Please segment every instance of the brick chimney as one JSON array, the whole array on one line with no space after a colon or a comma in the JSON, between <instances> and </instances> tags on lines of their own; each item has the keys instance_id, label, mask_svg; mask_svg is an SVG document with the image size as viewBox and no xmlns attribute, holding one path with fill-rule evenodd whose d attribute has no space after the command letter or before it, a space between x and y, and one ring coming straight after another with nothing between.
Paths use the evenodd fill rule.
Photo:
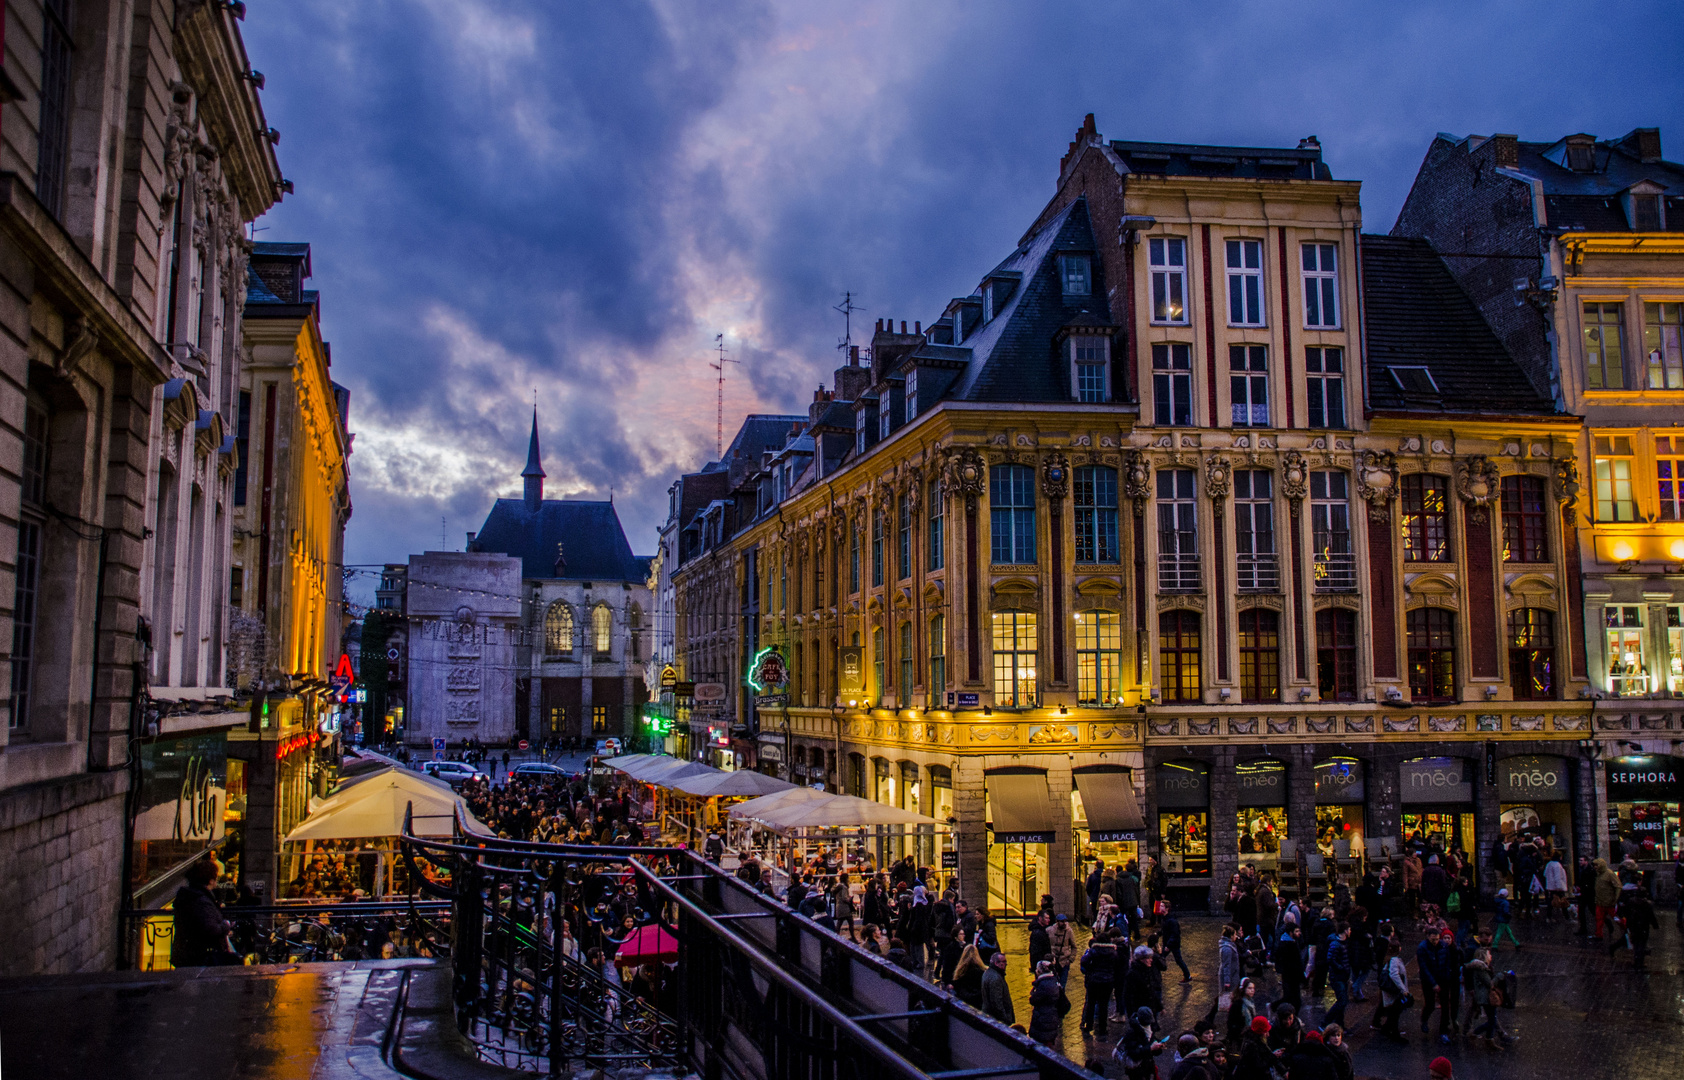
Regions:
<instances>
[{"instance_id":1,"label":"brick chimney","mask_svg":"<svg viewBox=\"0 0 1684 1080\"><path fill-rule=\"evenodd\" d=\"M1493 134L1490 140L1492 146L1493 162L1496 167L1513 168L1518 167L1518 136L1511 134Z\"/></svg>"},{"instance_id":2,"label":"brick chimney","mask_svg":"<svg viewBox=\"0 0 1684 1080\"><path fill-rule=\"evenodd\" d=\"M1066 155L1061 159L1059 180L1061 184L1066 177L1069 169L1080 156L1080 151L1091 145L1095 145L1102 141L1097 131L1094 113L1088 113L1070 145Z\"/></svg>"},{"instance_id":3,"label":"brick chimney","mask_svg":"<svg viewBox=\"0 0 1684 1080\"><path fill-rule=\"evenodd\" d=\"M1663 160L1659 128L1637 128L1619 141L1621 146L1638 157L1641 162L1648 163L1658 162Z\"/></svg>"},{"instance_id":4,"label":"brick chimney","mask_svg":"<svg viewBox=\"0 0 1684 1080\"><path fill-rule=\"evenodd\" d=\"M809 424L816 424L835 396L821 386L815 390L813 400L809 408Z\"/></svg>"}]
</instances>

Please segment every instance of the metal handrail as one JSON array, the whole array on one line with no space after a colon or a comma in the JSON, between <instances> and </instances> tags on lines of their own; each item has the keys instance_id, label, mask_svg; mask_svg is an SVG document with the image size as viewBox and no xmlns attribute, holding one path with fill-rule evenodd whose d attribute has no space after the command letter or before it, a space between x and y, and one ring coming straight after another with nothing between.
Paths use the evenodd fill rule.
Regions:
<instances>
[{"instance_id":1,"label":"metal handrail","mask_svg":"<svg viewBox=\"0 0 1684 1080\"><path fill-rule=\"evenodd\" d=\"M777 986L836 1028L839 1035L899 1078L926 1080L929 1075L861 1023L861 1016L852 1015L790 972L789 959L775 954L783 951L753 935L762 928L781 940L786 921L798 920L800 933L819 937L821 945L847 950L850 959L938 1011L947 1023L957 1022L996 1046L999 1052L1019 1058L1019 1062L985 1063L991 1072L1074 1078L1083 1075L1072 1062L958 1001L951 995L789 910L786 906L753 890L688 849L674 848L547 844L501 838L471 838L471 842L452 842L413 836L406 818L404 840L406 859L413 849L430 850L476 860L496 856L616 864L664 902L673 906L751 966L757 977ZM734 929L642 863L650 859L684 864L680 876L691 889L695 882L731 890L732 896L755 905L774 920ZM410 878L436 895L447 894L417 873ZM480 863L481 868L509 874L509 869ZM877 1010L860 1008L866 1023Z\"/></svg>"}]
</instances>

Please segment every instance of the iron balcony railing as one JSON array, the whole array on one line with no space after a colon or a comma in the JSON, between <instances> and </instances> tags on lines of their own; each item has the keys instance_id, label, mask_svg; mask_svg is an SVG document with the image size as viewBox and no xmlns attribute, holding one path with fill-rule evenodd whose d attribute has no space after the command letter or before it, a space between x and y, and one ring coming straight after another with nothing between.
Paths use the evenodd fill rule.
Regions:
<instances>
[{"instance_id":1,"label":"iron balcony railing","mask_svg":"<svg viewBox=\"0 0 1684 1080\"><path fill-rule=\"evenodd\" d=\"M1197 592L1201 586L1201 576L1200 557L1196 554L1160 554L1158 558L1158 587L1161 592Z\"/></svg>"},{"instance_id":2,"label":"iron balcony railing","mask_svg":"<svg viewBox=\"0 0 1684 1080\"><path fill-rule=\"evenodd\" d=\"M1249 592L1278 592L1280 587L1278 556L1272 553L1242 554L1237 557L1236 574L1238 590Z\"/></svg>"},{"instance_id":3,"label":"iron balcony railing","mask_svg":"<svg viewBox=\"0 0 1684 1080\"><path fill-rule=\"evenodd\" d=\"M1315 590L1325 592L1352 591L1358 588L1354 553L1344 552L1318 552L1315 557L1313 573Z\"/></svg>"},{"instance_id":4,"label":"iron balcony railing","mask_svg":"<svg viewBox=\"0 0 1684 1080\"><path fill-rule=\"evenodd\" d=\"M682 1067L708 1077L947 1080L968 1076L1073 1080L1084 1075L1072 1062L964 1005L948 994L799 915L685 849L545 845L468 835L452 843L405 835L405 851L449 872L448 881L410 877L429 894L451 902L457 1021L484 1059L529 1072L559 1075L574 1065ZM644 935L665 934L671 952L643 956L637 994L568 957L556 958L553 942L560 919L579 919L581 945L605 937L629 953L622 927L626 916Z\"/></svg>"}]
</instances>

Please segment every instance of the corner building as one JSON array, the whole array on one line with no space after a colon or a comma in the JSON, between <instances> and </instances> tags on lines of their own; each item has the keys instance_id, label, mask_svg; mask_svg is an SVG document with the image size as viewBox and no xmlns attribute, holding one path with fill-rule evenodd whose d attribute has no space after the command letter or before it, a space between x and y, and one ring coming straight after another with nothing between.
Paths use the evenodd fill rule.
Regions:
<instances>
[{"instance_id":1,"label":"corner building","mask_svg":"<svg viewBox=\"0 0 1684 1080\"><path fill-rule=\"evenodd\" d=\"M1579 422L1537 393L1431 249L1362 236L1358 183L1332 179L1314 139L1283 149L1106 142L1088 119L1061 165L1057 192L1013 253L928 327L879 324L866 367L844 366L808 420L741 490L759 495L755 516L733 535L762 646L779 646L793 671L786 704L738 713L758 737L760 767L951 820L954 837L917 840L919 860L956 869L962 894L1001 915L1032 913L1044 893L1069 912L1090 859L1162 858L1174 897L1219 908L1227 875L1244 862L1274 867L1293 848L1334 858L1418 832L1486 859L1507 807L1531 799L1563 848L1588 826L1586 778L1567 757L1589 721L1563 666L1569 631L1558 621L1507 648L1509 629L1567 617L1561 492Z\"/></svg>"}]
</instances>

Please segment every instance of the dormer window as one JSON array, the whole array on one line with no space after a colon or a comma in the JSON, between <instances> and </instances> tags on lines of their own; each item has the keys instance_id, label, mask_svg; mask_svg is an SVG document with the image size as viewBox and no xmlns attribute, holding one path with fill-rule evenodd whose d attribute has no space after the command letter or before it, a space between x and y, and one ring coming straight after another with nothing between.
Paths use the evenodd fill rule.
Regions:
<instances>
[{"instance_id":1,"label":"dormer window","mask_svg":"<svg viewBox=\"0 0 1684 1080\"><path fill-rule=\"evenodd\" d=\"M1101 337L1070 337L1072 372L1072 383L1077 401L1085 403L1102 403L1110 400L1108 377L1109 368L1108 339Z\"/></svg>"},{"instance_id":2,"label":"dormer window","mask_svg":"<svg viewBox=\"0 0 1684 1080\"><path fill-rule=\"evenodd\" d=\"M982 307L982 322L986 323L992 320L994 316L993 289L991 282L985 284L981 291Z\"/></svg>"},{"instance_id":3,"label":"dormer window","mask_svg":"<svg viewBox=\"0 0 1684 1080\"><path fill-rule=\"evenodd\" d=\"M956 346L962 344L965 332L964 321L964 312L962 307L955 307L951 314L952 326L952 344Z\"/></svg>"},{"instance_id":4,"label":"dormer window","mask_svg":"<svg viewBox=\"0 0 1684 1080\"><path fill-rule=\"evenodd\" d=\"M1087 255L1061 255L1058 259L1063 293L1068 296L1085 296L1091 294L1091 269L1090 260Z\"/></svg>"},{"instance_id":5,"label":"dormer window","mask_svg":"<svg viewBox=\"0 0 1684 1080\"><path fill-rule=\"evenodd\" d=\"M918 412L917 367L907 371L904 386L904 405L905 419L908 424L917 417Z\"/></svg>"},{"instance_id":6,"label":"dormer window","mask_svg":"<svg viewBox=\"0 0 1684 1080\"><path fill-rule=\"evenodd\" d=\"M1594 169L1594 144L1587 141L1575 141L1567 143L1566 152L1568 168L1576 172L1588 172Z\"/></svg>"},{"instance_id":7,"label":"dormer window","mask_svg":"<svg viewBox=\"0 0 1684 1080\"><path fill-rule=\"evenodd\" d=\"M1663 227L1661 197L1653 194L1639 194L1632 197L1633 213L1633 226L1636 231L1662 231Z\"/></svg>"}]
</instances>

